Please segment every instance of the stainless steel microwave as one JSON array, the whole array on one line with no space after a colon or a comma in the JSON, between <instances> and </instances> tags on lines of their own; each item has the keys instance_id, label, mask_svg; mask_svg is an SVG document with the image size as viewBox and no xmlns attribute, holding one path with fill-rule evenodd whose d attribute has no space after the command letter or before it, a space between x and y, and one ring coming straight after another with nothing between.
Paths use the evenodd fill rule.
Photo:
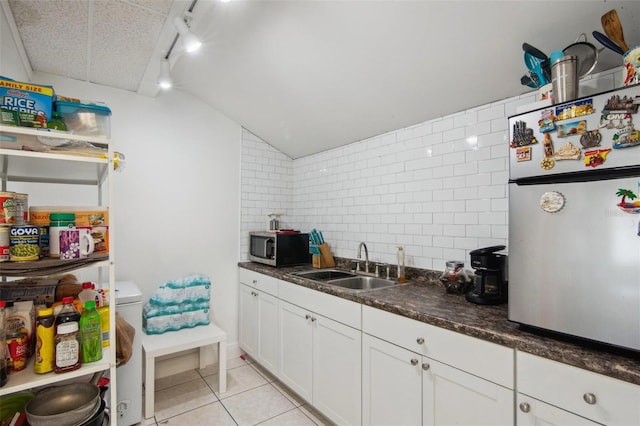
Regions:
<instances>
[{"instance_id":1,"label":"stainless steel microwave","mask_svg":"<svg viewBox=\"0 0 640 426\"><path fill-rule=\"evenodd\" d=\"M249 258L252 262L257 262L277 267L311 264L311 256L309 250L309 237L307 233L286 232L250 232L249 235L250 240L249 245L250 249Z\"/></svg>"}]
</instances>

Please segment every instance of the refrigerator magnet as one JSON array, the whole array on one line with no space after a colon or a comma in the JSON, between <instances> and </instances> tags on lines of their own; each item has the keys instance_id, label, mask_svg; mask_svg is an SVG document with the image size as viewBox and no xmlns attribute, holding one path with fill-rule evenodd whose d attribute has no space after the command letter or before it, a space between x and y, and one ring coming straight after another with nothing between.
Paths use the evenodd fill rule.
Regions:
<instances>
[{"instance_id":1,"label":"refrigerator magnet","mask_svg":"<svg viewBox=\"0 0 640 426\"><path fill-rule=\"evenodd\" d=\"M526 161L530 161L531 159L531 147L526 146L524 147L518 147L516 150L516 161L519 162Z\"/></svg>"},{"instance_id":2,"label":"refrigerator magnet","mask_svg":"<svg viewBox=\"0 0 640 426\"><path fill-rule=\"evenodd\" d=\"M513 125L513 139L510 143L510 147L513 148L529 145L537 143L536 139L531 128L527 128L526 122L522 121L516 121Z\"/></svg>"},{"instance_id":3,"label":"refrigerator magnet","mask_svg":"<svg viewBox=\"0 0 640 426\"><path fill-rule=\"evenodd\" d=\"M639 106L638 100L640 97L626 96L614 95L609 98L602 112L604 114L608 114L612 112L624 112L632 114L637 113Z\"/></svg>"},{"instance_id":4,"label":"refrigerator magnet","mask_svg":"<svg viewBox=\"0 0 640 426\"><path fill-rule=\"evenodd\" d=\"M580 143L584 149L593 148L599 146L602 140L602 136L599 131L599 130L595 129L597 130L585 131L580 138Z\"/></svg>"},{"instance_id":5,"label":"refrigerator magnet","mask_svg":"<svg viewBox=\"0 0 640 426\"><path fill-rule=\"evenodd\" d=\"M595 111L593 107L593 99L590 98L557 107L556 108L555 114L558 120L563 120L567 119L574 118L591 114Z\"/></svg>"},{"instance_id":6,"label":"refrigerator magnet","mask_svg":"<svg viewBox=\"0 0 640 426\"><path fill-rule=\"evenodd\" d=\"M565 198L563 194L559 192L555 191L550 191L542 194L539 201L541 209L548 213L554 213L560 211L564 207L565 203Z\"/></svg>"},{"instance_id":7,"label":"refrigerator magnet","mask_svg":"<svg viewBox=\"0 0 640 426\"><path fill-rule=\"evenodd\" d=\"M600 150L593 150L585 152L585 166L594 168L602 165L605 161L607 156L611 149L602 149Z\"/></svg>"},{"instance_id":8,"label":"refrigerator magnet","mask_svg":"<svg viewBox=\"0 0 640 426\"><path fill-rule=\"evenodd\" d=\"M586 131L587 121L585 120L581 120L558 125L558 137L562 138L571 136L576 135L580 135L584 134L587 130Z\"/></svg>"},{"instance_id":9,"label":"refrigerator magnet","mask_svg":"<svg viewBox=\"0 0 640 426\"><path fill-rule=\"evenodd\" d=\"M581 150L570 142L567 142L557 150L554 154L553 158L556 160L579 160L582 154Z\"/></svg>"},{"instance_id":10,"label":"refrigerator magnet","mask_svg":"<svg viewBox=\"0 0 640 426\"><path fill-rule=\"evenodd\" d=\"M556 126L555 122L556 118L552 109L547 109L542 111L541 118L538 122L539 128L540 133L545 133L550 132L556 130Z\"/></svg>"},{"instance_id":11,"label":"refrigerator magnet","mask_svg":"<svg viewBox=\"0 0 640 426\"><path fill-rule=\"evenodd\" d=\"M620 130L613 135L612 139L613 143L612 148L617 149L626 148L635 146L640 145L640 130L635 130L632 125L627 128Z\"/></svg>"},{"instance_id":12,"label":"refrigerator magnet","mask_svg":"<svg viewBox=\"0 0 640 426\"><path fill-rule=\"evenodd\" d=\"M628 113L611 113L607 114L602 114L600 119L599 128L616 129L621 129L627 126L632 125L632 115Z\"/></svg>"}]
</instances>

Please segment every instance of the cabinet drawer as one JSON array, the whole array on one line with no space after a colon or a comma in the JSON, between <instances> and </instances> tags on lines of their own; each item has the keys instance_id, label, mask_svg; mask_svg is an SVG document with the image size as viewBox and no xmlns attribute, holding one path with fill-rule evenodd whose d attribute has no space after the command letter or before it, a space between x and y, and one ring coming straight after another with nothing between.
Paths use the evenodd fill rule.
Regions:
<instances>
[{"instance_id":1,"label":"cabinet drawer","mask_svg":"<svg viewBox=\"0 0 640 426\"><path fill-rule=\"evenodd\" d=\"M243 268L239 268L239 281L242 283L276 296L278 295L278 281L276 278L265 275L249 270Z\"/></svg>"},{"instance_id":2,"label":"cabinet drawer","mask_svg":"<svg viewBox=\"0 0 640 426\"><path fill-rule=\"evenodd\" d=\"M363 306L362 324L364 332L441 362L486 379L510 389L514 389L514 353L512 349L427 324L411 319L367 306Z\"/></svg>"},{"instance_id":3,"label":"cabinet drawer","mask_svg":"<svg viewBox=\"0 0 640 426\"><path fill-rule=\"evenodd\" d=\"M533 355L518 350L516 358L518 388L519 392L582 416L597 422L609 425L640 425L640 409L638 404L640 400L640 386ZM593 403L586 402L587 397L594 399Z\"/></svg>"},{"instance_id":4,"label":"cabinet drawer","mask_svg":"<svg viewBox=\"0 0 640 426\"><path fill-rule=\"evenodd\" d=\"M357 303L298 285L279 280L278 292L280 299L291 303L337 321L354 328L361 330L361 305Z\"/></svg>"}]
</instances>

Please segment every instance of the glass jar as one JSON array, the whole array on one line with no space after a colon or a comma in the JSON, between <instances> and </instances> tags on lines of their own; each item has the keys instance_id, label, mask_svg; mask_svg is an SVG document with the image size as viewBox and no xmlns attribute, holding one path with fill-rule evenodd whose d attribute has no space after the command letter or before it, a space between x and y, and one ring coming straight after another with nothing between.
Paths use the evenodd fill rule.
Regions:
<instances>
[{"instance_id":1,"label":"glass jar","mask_svg":"<svg viewBox=\"0 0 640 426\"><path fill-rule=\"evenodd\" d=\"M464 262L460 261L447 261L445 270L440 277L440 280L448 293L460 294L464 294L471 290L472 286L472 281L464 269Z\"/></svg>"}]
</instances>

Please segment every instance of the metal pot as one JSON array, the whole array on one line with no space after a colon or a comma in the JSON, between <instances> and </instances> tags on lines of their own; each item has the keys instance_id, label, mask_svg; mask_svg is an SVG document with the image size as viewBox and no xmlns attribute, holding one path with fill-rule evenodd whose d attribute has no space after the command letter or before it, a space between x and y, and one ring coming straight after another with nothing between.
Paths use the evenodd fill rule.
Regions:
<instances>
[{"instance_id":1,"label":"metal pot","mask_svg":"<svg viewBox=\"0 0 640 426\"><path fill-rule=\"evenodd\" d=\"M35 397L26 404L25 411L30 426L74 426L79 425L91 418L99 410L101 402L100 393L100 388L96 385L89 383L72 383L67 385L48 387L37 393Z\"/></svg>"}]
</instances>

